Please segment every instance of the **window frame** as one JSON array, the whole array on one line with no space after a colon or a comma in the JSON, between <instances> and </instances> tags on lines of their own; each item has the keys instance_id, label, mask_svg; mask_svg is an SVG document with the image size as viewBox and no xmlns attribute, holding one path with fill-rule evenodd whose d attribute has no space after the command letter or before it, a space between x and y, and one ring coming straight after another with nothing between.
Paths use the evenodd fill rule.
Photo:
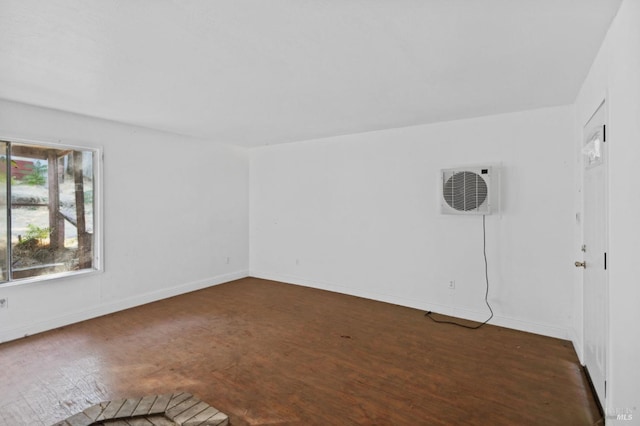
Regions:
<instances>
[{"instance_id":1,"label":"window frame","mask_svg":"<svg viewBox=\"0 0 640 426\"><path fill-rule=\"evenodd\" d=\"M7 202L5 207L7 211L7 258L8 272L7 281L0 281L0 288L80 276L92 275L104 272L103 221L103 164L104 156L102 146L92 146L75 143L64 143L60 140L53 142L42 140L28 139L0 134L0 142L8 143L7 159L11 159L11 148L13 144L28 145L63 150L91 151L93 159L93 239L92 262L91 268L74 271L67 271L22 278L13 278L11 265L12 255L11 232L12 221L11 184L11 172L10 167L11 161L6 162L7 172L6 186Z\"/></svg>"}]
</instances>

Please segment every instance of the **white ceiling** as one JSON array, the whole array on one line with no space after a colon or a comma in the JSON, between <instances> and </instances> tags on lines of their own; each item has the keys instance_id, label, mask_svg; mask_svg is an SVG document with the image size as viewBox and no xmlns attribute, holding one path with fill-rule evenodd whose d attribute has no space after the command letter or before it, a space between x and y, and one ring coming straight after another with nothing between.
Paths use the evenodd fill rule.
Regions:
<instances>
[{"instance_id":1,"label":"white ceiling","mask_svg":"<svg viewBox=\"0 0 640 426\"><path fill-rule=\"evenodd\" d=\"M258 146L572 103L621 1L615 0L168 0L0 0L0 98L12 100L245 146Z\"/></svg>"}]
</instances>

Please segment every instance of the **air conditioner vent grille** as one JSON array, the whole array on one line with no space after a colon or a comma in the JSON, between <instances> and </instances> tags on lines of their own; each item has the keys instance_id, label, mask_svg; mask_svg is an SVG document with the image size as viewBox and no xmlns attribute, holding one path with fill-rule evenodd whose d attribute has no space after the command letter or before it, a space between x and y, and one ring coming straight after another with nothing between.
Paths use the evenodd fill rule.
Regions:
<instances>
[{"instance_id":1,"label":"air conditioner vent grille","mask_svg":"<svg viewBox=\"0 0 640 426\"><path fill-rule=\"evenodd\" d=\"M461 171L453 174L443 183L443 196L446 203L452 208L457 211L468 211L477 210L486 201L488 194L488 189L486 181L479 174L469 171Z\"/></svg>"},{"instance_id":2,"label":"air conditioner vent grille","mask_svg":"<svg viewBox=\"0 0 640 426\"><path fill-rule=\"evenodd\" d=\"M488 164L477 165L439 170L441 175L439 201L441 213L449 215L484 215L499 214L500 210L500 167Z\"/></svg>"}]
</instances>

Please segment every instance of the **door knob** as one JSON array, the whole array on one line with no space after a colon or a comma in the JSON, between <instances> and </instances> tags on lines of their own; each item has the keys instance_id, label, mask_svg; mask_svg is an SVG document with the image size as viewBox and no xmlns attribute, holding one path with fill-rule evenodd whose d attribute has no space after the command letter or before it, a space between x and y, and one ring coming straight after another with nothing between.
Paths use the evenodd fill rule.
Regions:
<instances>
[{"instance_id":1,"label":"door knob","mask_svg":"<svg viewBox=\"0 0 640 426\"><path fill-rule=\"evenodd\" d=\"M576 261L575 264L576 267L579 267L586 268L586 262L582 261L584 262Z\"/></svg>"}]
</instances>

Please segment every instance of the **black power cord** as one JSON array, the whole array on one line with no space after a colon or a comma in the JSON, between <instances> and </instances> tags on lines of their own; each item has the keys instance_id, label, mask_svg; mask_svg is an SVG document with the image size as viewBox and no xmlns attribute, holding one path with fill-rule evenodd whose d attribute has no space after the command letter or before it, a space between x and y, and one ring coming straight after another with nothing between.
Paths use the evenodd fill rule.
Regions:
<instances>
[{"instance_id":1,"label":"black power cord","mask_svg":"<svg viewBox=\"0 0 640 426\"><path fill-rule=\"evenodd\" d=\"M494 315L493 310L491 306L488 301L489 285L488 270L488 266L486 250L486 217L487 216L483 215L482 225L483 229L483 250L485 269L485 279L486 285L485 298L485 302L490 311L490 317L482 323L476 326L470 326L452 321L442 320L438 320L432 317L432 312L430 311L426 312L425 315L426 316L433 321L440 324L448 324L457 326L469 329L475 330L480 328L486 324L492 319Z\"/></svg>"}]
</instances>

